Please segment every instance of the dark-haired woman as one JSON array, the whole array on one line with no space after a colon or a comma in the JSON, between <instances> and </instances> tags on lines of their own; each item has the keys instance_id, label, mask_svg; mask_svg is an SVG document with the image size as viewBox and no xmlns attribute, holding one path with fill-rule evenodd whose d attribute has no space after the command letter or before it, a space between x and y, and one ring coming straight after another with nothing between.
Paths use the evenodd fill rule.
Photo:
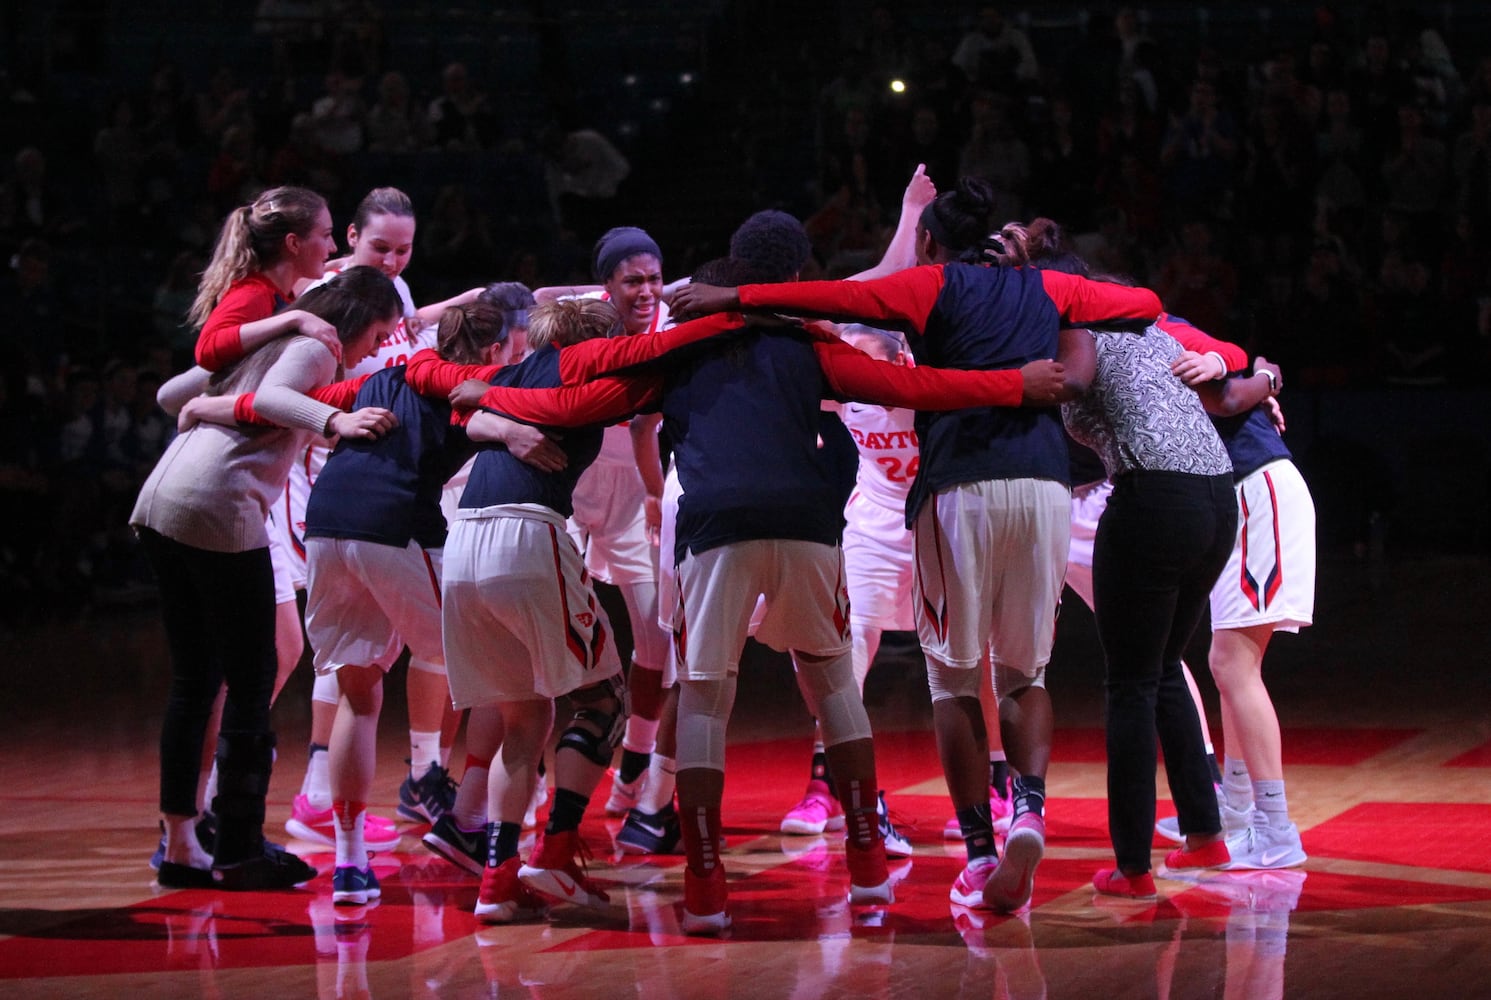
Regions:
<instances>
[{"instance_id":1,"label":"dark-haired woman","mask_svg":"<svg viewBox=\"0 0 1491 1000\"><path fill-rule=\"evenodd\" d=\"M335 332L341 359L310 336L281 338L214 376L200 366L167 382L159 393L162 406L173 412L189 407L183 422L189 426L174 440L143 486L131 518L159 581L172 665L172 682L161 738L161 806L167 841L158 877L165 886L246 889L287 887L313 877L315 871L294 856L264 844L262 827L274 742L269 725L269 704L275 678L274 588L264 521L297 451L309 434L374 437L392 425L392 414L376 407L349 414L308 397L306 393L333 380L343 359L360 360L398 319L398 297L387 277L360 267L304 298L296 311ZM214 698L225 680L227 691L217 757L220 784L212 808L219 821L210 859L196 835L198 762ZM257 388L262 411L280 426L260 431L192 422L191 400L210 385L219 394ZM286 326L302 322L292 314Z\"/></svg>"}]
</instances>

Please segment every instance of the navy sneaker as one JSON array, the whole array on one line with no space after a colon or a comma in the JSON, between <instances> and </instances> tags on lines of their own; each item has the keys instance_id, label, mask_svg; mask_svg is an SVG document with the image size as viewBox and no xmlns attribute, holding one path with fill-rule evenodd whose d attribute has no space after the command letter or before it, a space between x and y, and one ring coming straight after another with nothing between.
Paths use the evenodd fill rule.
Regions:
<instances>
[{"instance_id":1,"label":"navy sneaker","mask_svg":"<svg viewBox=\"0 0 1491 1000\"><path fill-rule=\"evenodd\" d=\"M399 795L398 815L413 822L427 822L433 825L440 817L453 808L457 787L445 768L436 764L431 766L421 778L406 777L400 788Z\"/></svg>"},{"instance_id":2,"label":"navy sneaker","mask_svg":"<svg viewBox=\"0 0 1491 1000\"><path fill-rule=\"evenodd\" d=\"M682 853L680 823L671 801L656 813L644 813L634 807L628 814L622 828L616 836L616 844L621 851L628 854L651 855L670 855Z\"/></svg>"},{"instance_id":3,"label":"navy sneaker","mask_svg":"<svg viewBox=\"0 0 1491 1000\"><path fill-rule=\"evenodd\" d=\"M363 868L348 865L335 867L333 878L333 904L344 906L361 906L381 896L381 888L371 867Z\"/></svg>"},{"instance_id":4,"label":"navy sneaker","mask_svg":"<svg viewBox=\"0 0 1491 1000\"><path fill-rule=\"evenodd\" d=\"M482 877L487 858L488 840L486 827L482 826L470 831L460 829L452 814L447 813L439 817L422 839L422 843L434 853L476 876Z\"/></svg>"}]
</instances>

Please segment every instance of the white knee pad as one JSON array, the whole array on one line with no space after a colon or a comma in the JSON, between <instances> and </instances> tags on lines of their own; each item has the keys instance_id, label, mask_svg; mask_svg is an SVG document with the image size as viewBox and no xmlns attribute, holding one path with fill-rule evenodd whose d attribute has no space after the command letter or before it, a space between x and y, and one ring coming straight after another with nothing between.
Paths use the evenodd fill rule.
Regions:
<instances>
[{"instance_id":1,"label":"white knee pad","mask_svg":"<svg viewBox=\"0 0 1491 1000\"><path fill-rule=\"evenodd\" d=\"M941 663L929 657L927 661L928 679L931 699L934 704L939 701L957 698L979 700L982 664L977 664L971 667L956 667Z\"/></svg>"},{"instance_id":2,"label":"white knee pad","mask_svg":"<svg viewBox=\"0 0 1491 1000\"><path fill-rule=\"evenodd\" d=\"M681 771L690 768L706 768L724 772L726 729L736 690L737 676L732 673L723 679L702 681L681 681L678 708L676 769Z\"/></svg>"},{"instance_id":3,"label":"white knee pad","mask_svg":"<svg viewBox=\"0 0 1491 1000\"><path fill-rule=\"evenodd\" d=\"M858 739L869 739L872 735L869 720L855 679L851 654L846 652L827 660L797 656L797 677L799 686L810 710L819 721L822 730L825 746L832 746Z\"/></svg>"},{"instance_id":4,"label":"white knee pad","mask_svg":"<svg viewBox=\"0 0 1491 1000\"><path fill-rule=\"evenodd\" d=\"M340 687L335 671L329 671L325 673L318 673L315 677L312 693L312 701L333 705L338 705L340 698Z\"/></svg>"},{"instance_id":5,"label":"white knee pad","mask_svg":"<svg viewBox=\"0 0 1491 1000\"><path fill-rule=\"evenodd\" d=\"M633 637L633 661L643 668L658 671L663 670L667 665L669 633L658 626L658 589L656 583L644 582L621 585Z\"/></svg>"},{"instance_id":6,"label":"white knee pad","mask_svg":"<svg viewBox=\"0 0 1491 1000\"><path fill-rule=\"evenodd\" d=\"M1018 669L1000 664L996 664L994 670L994 686L997 697L1001 699L1015 695L1027 688L1045 688L1046 665L1039 666L1033 676Z\"/></svg>"}]
</instances>

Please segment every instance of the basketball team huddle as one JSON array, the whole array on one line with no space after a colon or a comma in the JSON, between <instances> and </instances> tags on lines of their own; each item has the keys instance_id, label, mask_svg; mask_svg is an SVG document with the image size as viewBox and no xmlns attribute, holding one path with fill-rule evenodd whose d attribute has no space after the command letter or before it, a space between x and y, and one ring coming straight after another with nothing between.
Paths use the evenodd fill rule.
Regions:
<instances>
[{"instance_id":1,"label":"basketball team huddle","mask_svg":"<svg viewBox=\"0 0 1491 1000\"><path fill-rule=\"evenodd\" d=\"M1057 222L990 220L993 192L975 178L940 193L920 168L906 187L900 221L879 265L843 281L799 281L812 251L801 223L781 211L756 212L731 235L728 254L665 286L662 249L639 227L608 230L592 251L593 285L534 289L500 282L418 309L401 275L413 252L414 206L397 189L378 188L358 206L339 260L326 202L305 188L274 188L228 217L194 307L198 364L160 389L180 431L144 486L131 518L159 583L172 675L161 743L161 840L152 864L163 887L256 890L299 886L317 871L263 834L275 744L269 709L302 652L297 589L315 665L310 762L286 830L335 850L333 902L363 906L381 892L369 857L399 844L394 821L369 814L385 676L407 649L410 756L397 811L429 827L422 844L480 880L475 916L491 924L541 919L551 906L609 907L580 826L597 806L618 819L620 853L685 857L681 927L687 934L722 935L731 924L723 824L726 735L747 637L788 654L815 728L807 789L779 824L787 837L842 831L850 907L888 908L915 848L890 820L862 690L885 630L915 631L926 662L932 727L952 810L943 837L964 843L968 860L948 891L952 905L1010 913L1029 905L1045 846L1046 781L1056 727L1046 677L1064 585L1092 606L1105 657L1109 830L1116 862L1092 877L1096 894L1152 900L1158 875L1300 866L1306 858L1286 804L1278 722L1260 670L1271 635L1312 622L1315 511L1283 440L1279 368L1168 314L1154 292L1090 270ZM1227 753L1219 763L1182 653L1208 607ZM634 641L624 665L594 579L620 590ZM1156 748L1161 748L1177 817L1156 824ZM449 758L464 718L466 761L457 786ZM1150 849L1155 830L1177 844L1156 870ZM543 827L525 858L519 841L547 806Z\"/></svg>"}]
</instances>

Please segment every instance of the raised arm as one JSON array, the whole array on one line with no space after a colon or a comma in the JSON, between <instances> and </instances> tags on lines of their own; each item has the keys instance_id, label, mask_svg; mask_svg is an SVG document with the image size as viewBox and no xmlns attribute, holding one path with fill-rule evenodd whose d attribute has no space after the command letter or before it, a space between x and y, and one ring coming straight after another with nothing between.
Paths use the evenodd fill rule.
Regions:
<instances>
[{"instance_id":1,"label":"raised arm","mask_svg":"<svg viewBox=\"0 0 1491 1000\"><path fill-rule=\"evenodd\" d=\"M904 193L897 226L881 259L874 267L851 276L849 280L864 281L892 274L916 265L915 234L923 211L937 195L936 186L926 174L925 164L918 164Z\"/></svg>"}]
</instances>

